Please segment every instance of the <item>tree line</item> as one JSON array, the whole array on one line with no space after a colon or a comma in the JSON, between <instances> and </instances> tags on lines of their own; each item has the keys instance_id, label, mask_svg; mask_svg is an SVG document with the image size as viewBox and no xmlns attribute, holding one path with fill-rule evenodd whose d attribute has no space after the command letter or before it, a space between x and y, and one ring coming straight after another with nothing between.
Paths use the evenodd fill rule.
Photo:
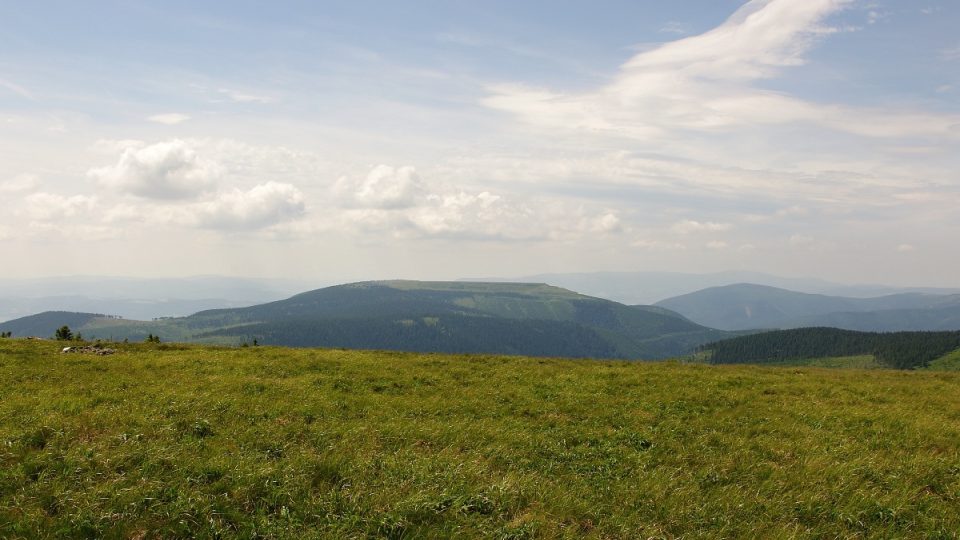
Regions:
<instances>
[{"instance_id":1,"label":"tree line","mask_svg":"<svg viewBox=\"0 0 960 540\"><path fill-rule=\"evenodd\" d=\"M879 363L896 369L914 369L927 366L929 362L960 347L960 331L873 333L819 327L774 331L733 338L703 345L699 350L710 352L710 362L714 364L755 363L781 363L793 360L862 355L873 355Z\"/></svg>"}]
</instances>

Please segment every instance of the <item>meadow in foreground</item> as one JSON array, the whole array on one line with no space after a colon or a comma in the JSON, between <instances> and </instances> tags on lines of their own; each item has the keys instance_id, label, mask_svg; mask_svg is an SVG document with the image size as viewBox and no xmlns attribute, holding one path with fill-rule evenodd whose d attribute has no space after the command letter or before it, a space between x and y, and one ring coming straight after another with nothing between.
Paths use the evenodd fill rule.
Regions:
<instances>
[{"instance_id":1,"label":"meadow in foreground","mask_svg":"<svg viewBox=\"0 0 960 540\"><path fill-rule=\"evenodd\" d=\"M806 537L877 538L905 537L956 538L960 519L960 374L783 367L717 366L252 347L242 348L122 344L113 356L60 355L58 343L2 339L0 347L0 538L69 537L470 538Z\"/></svg>"}]
</instances>

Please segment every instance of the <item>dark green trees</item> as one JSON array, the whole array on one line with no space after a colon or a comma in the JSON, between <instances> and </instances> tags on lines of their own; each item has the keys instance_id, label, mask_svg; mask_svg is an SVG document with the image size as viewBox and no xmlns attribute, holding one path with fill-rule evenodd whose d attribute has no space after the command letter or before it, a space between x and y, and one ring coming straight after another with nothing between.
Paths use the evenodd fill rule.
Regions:
<instances>
[{"instance_id":1,"label":"dark green trees","mask_svg":"<svg viewBox=\"0 0 960 540\"><path fill-rule=\"evenodd\" d=\"M960 332L913 332L871 333L820 327L773 331L738 337L701 346L701 350L712 351L710 362L716 364L739 363L777 363L800 359L861 355L873 355L877 361L888 367L900 369L914 369L924 367L932 360L960 347Z\"/></svg>"},{"instance_id":2,"label":"dark green trees","mask_svg":"<svg viewBox=\"0 0 960 540\"><path fill-rule=\"evenodd\" d=\"M55 339L63 341L68 341L73 339L73 334L68 325L64 325L56 330L55 335Z\"/></svg>"}]
</instances>

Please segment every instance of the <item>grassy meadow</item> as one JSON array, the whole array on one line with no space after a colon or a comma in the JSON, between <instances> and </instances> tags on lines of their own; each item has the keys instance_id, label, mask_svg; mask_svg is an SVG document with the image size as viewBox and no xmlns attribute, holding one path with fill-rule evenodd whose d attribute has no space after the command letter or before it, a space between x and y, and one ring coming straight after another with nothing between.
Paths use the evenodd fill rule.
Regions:
<instances>
[{"instance_id":1,"label":"grassy meadow","mask_svg":"<svg viewBox=\"0 0 960 540\"><path fill-rule=\"evenodd\" d=\"M204 537L323 538L958 538L960 520L960 373L797 367L717 366L257 347L241 348L142 344L120 345L112 356L60 354L57 342L0 339L0 538L74 537L139 538Z\"/></svg>"}]
</instances>

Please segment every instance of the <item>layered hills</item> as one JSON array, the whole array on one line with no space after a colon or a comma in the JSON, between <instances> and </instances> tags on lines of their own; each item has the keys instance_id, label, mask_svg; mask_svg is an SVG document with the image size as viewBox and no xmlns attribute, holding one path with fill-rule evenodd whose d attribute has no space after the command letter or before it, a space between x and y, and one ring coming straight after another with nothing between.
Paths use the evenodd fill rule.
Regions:
<instances>
[{"instance_id":1,"label":"layered hills","mask_svg":"<svg viewBox=\"0 0 960 540\"><path fill-rule=\"evenodd\" d=\"M283 300L241 308L202 311L191 316L153 321L120 320L89 314L73 314L77 330L89 338L142 340L149 333L167 340L221 343L254 343L299 346L312 346L433 352L517 354L547 356L655 359L685 354L701 344L722 339L731 335L695 323L661 306L630 306L542 284L451 282L380 281L341 285L302 293ZM48 336L61 324L69 324L62 314L46 313L0 324L0 330Z\"/></svg>"},{"instance_id":2,"label":"layered hills","mask_svg":"<svg viewBox=\"0 0 960 540\"><path fill-rule=\"evenodd\" d=\"M858 298L802 293L773 287L751 284L738 284L710 288L664 300L655 304L681 314L693 321L706 326L727 330L826 327L865 331L927 331L960 329L960 294L944 295L920 293L902 293L869 298Z\"/></svg>"},{"instance_id":3,"label":"layered hills","mask_svg":"<svg viewBox=\"0 0 960 540\"><path fill-rule=\"evenodd\" d=\"M614 272L556 273L530 275L517 278L485 278L477 281L506 282L530 282L545 283L577 291L581 293L627 304L652 304L674 297L691 293L709 288L748 283L812 294L858 298L868 298L905 293L919 293L935 295L960 294L960 289L939 287L911 287L861 284L855 285L837 283L819 279L786 277L751 271L728 271L708 273L665 272L653 271L621 271Z\"/></svg>"}]
</instances>

